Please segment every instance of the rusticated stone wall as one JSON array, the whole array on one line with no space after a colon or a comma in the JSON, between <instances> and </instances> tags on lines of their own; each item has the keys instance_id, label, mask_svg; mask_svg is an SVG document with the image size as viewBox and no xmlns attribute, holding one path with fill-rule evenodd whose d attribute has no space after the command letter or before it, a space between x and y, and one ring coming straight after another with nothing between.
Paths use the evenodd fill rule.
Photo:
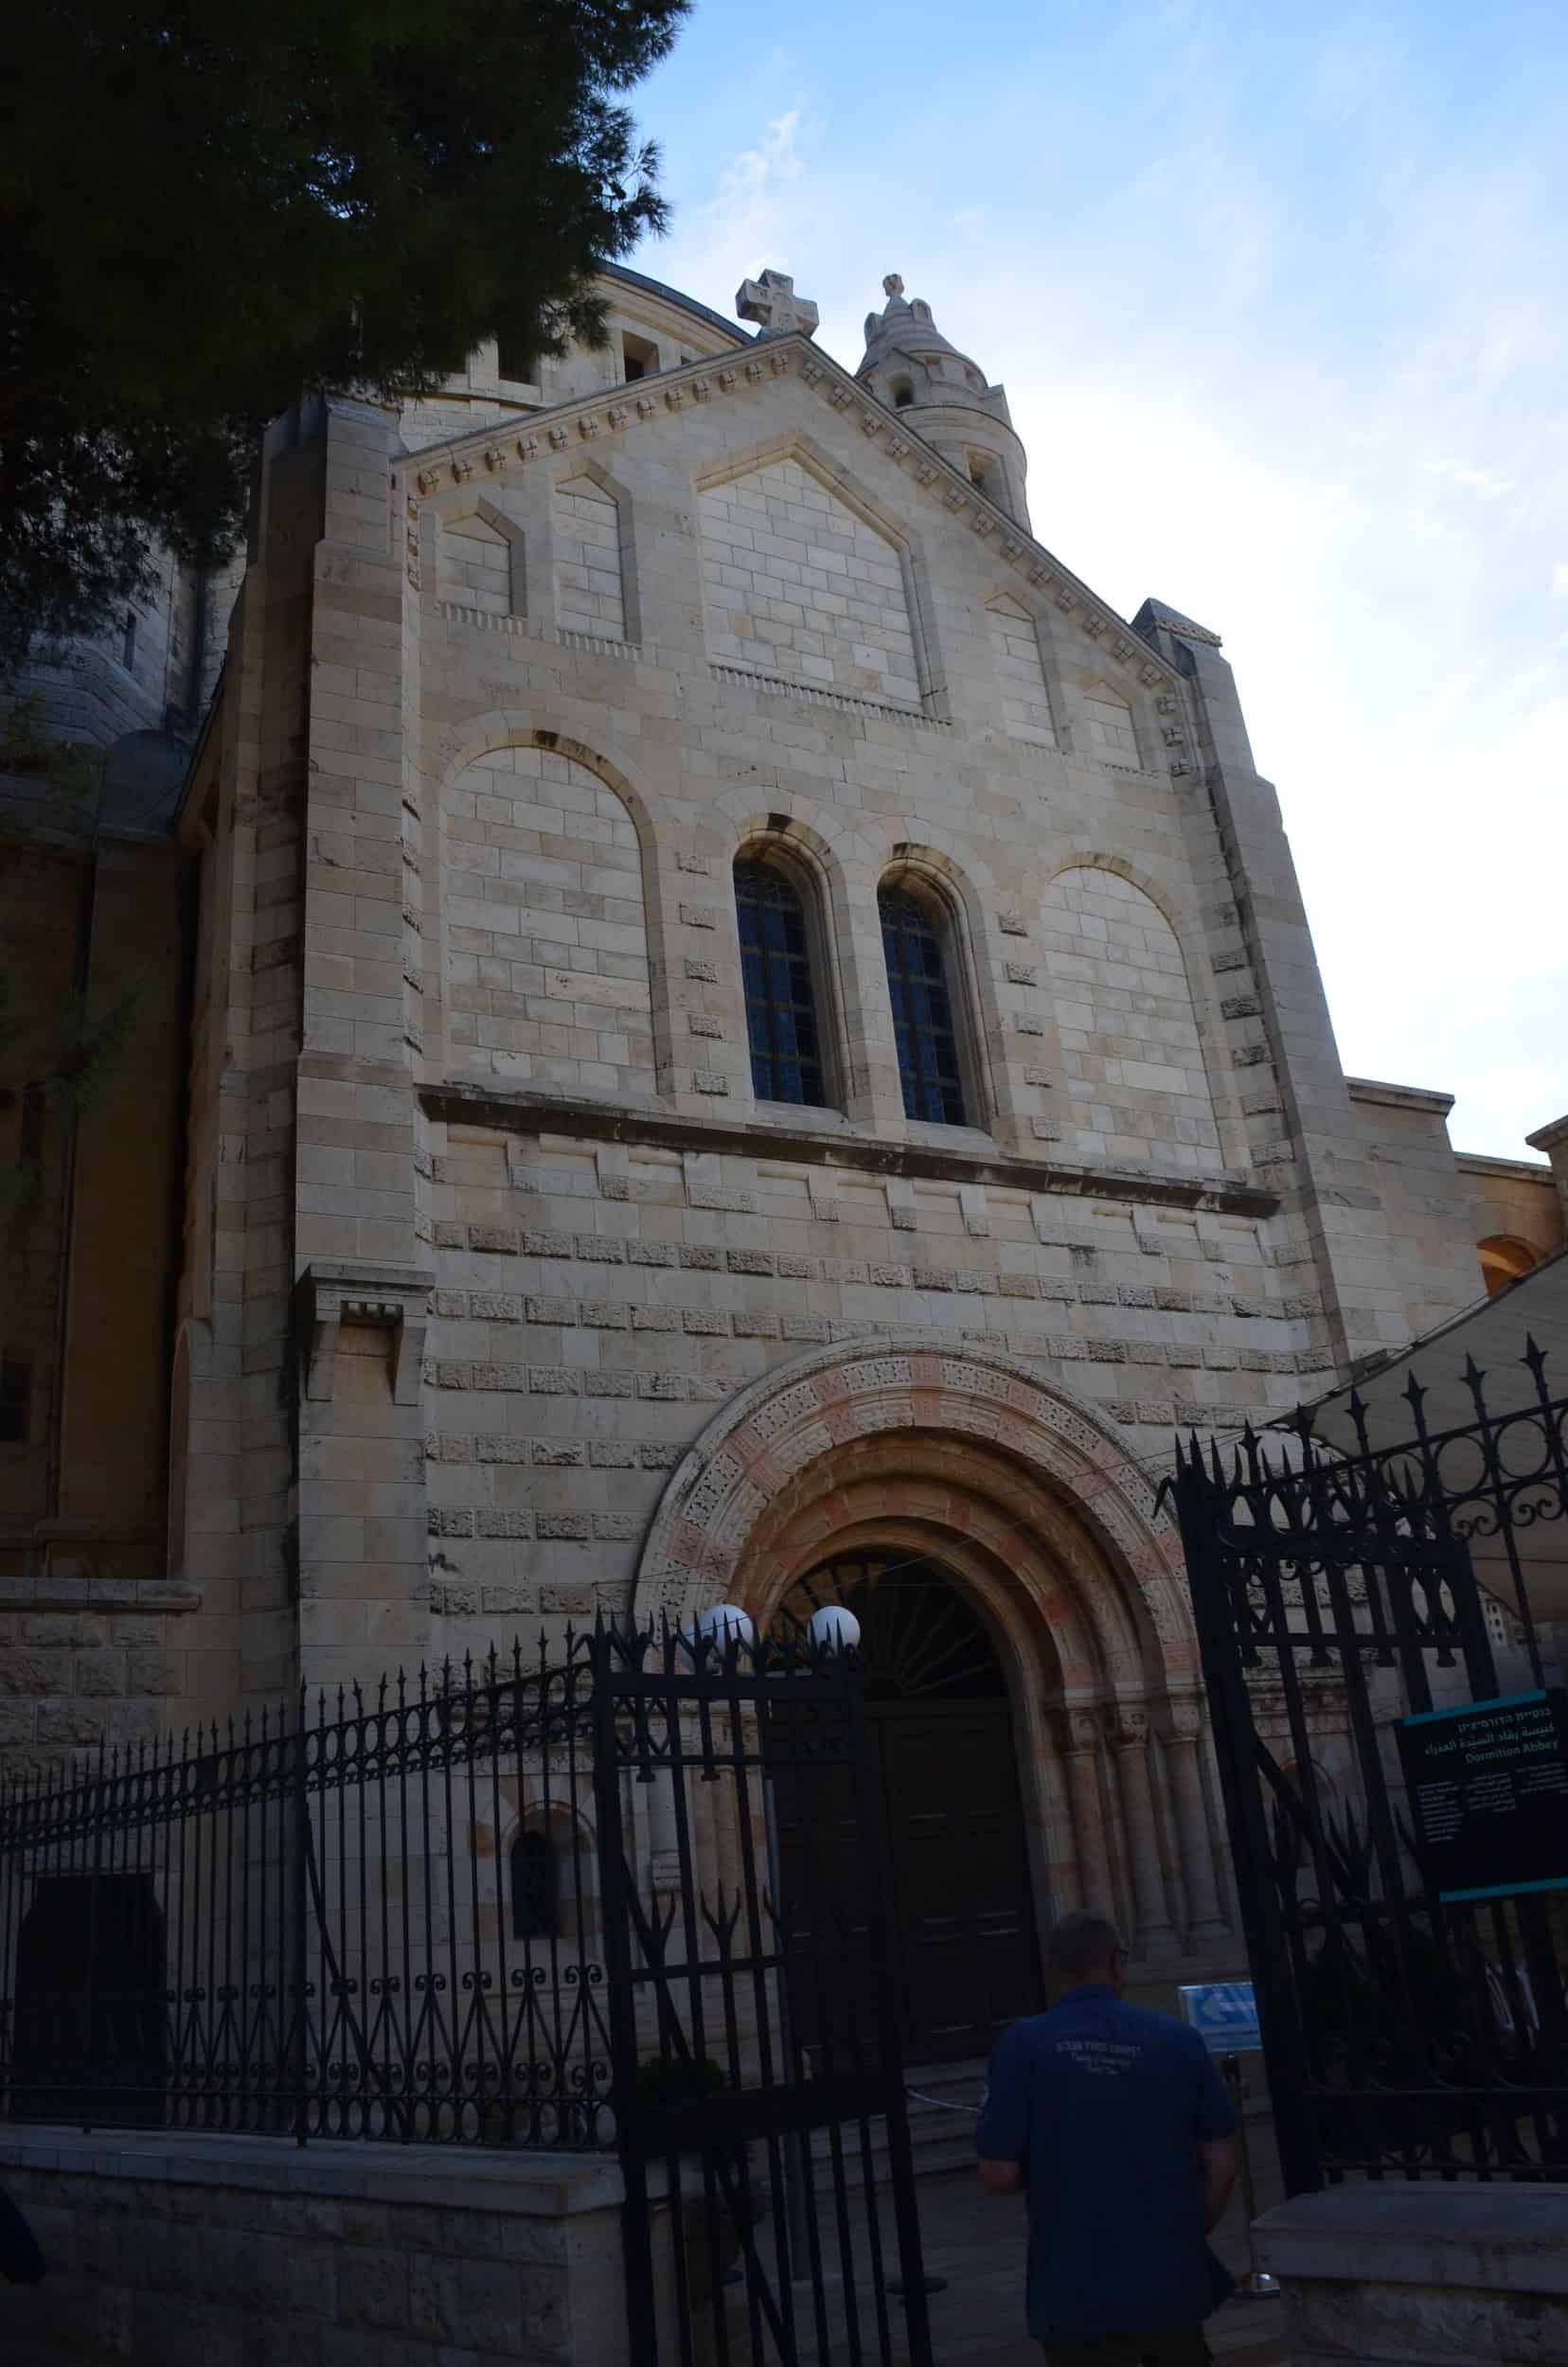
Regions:
<instances>
[{"instance_id":1,"label":"rusticated stone wall","mask_svg":"<svg viewBox=\"0 0 1568 2367\"><path fill-rule=\"evenodd\" d=\"M330 2143L298 2149L289 2140L90 2134L52 2129L0 2138L0 2179L33 2224L49 2267L42 2287L8 2290L4 2303L6 2367L619 2367L626 2356L617 2169L609 2158L521 2156Z\"/></svg>"}]
</instances>

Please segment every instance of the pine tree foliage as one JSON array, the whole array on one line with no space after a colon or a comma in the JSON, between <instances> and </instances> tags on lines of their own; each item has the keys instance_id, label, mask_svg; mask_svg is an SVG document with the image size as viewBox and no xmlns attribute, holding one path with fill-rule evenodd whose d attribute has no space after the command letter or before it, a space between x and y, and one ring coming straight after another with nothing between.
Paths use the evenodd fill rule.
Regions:
<instances>
[{"instance_id":1,"label":"pine tree foliage","mask_svg":"<svg viewBox=\"0 0 1568 2367\"><path fill-rule=\"evenodd\" d=\"M273 0L255 9L226 0L57 0L13 17L0 118L0 666L16 660L29 636L96 630L145 579L146 551L154 538L199 561L219 556L239 533L258 429L313 388L357 384L383 394L429 387L490 334L541 352L598 329L589 276L663 221L653 149L640 143L621 96L669 49L686 0Z\"/></svg>"}]
</instances>

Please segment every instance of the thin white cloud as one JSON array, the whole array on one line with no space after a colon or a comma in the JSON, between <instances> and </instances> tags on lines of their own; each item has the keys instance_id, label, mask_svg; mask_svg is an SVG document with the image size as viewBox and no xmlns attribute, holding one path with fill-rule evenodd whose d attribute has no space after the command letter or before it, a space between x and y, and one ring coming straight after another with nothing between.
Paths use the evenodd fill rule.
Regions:
<instances>
[{"instance_id":1,"label":"thin white cloud","mask_svg":"<svg viewBox=\"0 0 1568 2367\"><path fill-rule=\"evenodd\" d=\"M711 199L677 218L673 235L651 254L660 276L726 311L740 280L769 266L790 270L788 231L805 177L803 110L797 105L768 120L754 144L735 153L720 167Z\"/></svg>"},{"instance_id":2,"label":"thin white cloud","mask_svg":"<svg viewBox=\"0 0 1568 2367\"><path fill-rule=\"evenodd\" d=\"M802 114L797 106L769 122L757 145L735 157L722 171L712 211L725 221L752 216L773 205L778 187L799 179L803 168L797 146Z\"/></svg>"},{"instance_id":3,"label":"thin white cloud","mask_svg":"<svg viewBox=\"0 0 1568 2367\"><path fill-rule=\"evenodd\" d=\"M1426 465L1432 473L1463 489L1472 490L1485 499L1494 499L1516 490L1516 479L1452 459L1431 460Z\"/></svg>"}]
</instances>

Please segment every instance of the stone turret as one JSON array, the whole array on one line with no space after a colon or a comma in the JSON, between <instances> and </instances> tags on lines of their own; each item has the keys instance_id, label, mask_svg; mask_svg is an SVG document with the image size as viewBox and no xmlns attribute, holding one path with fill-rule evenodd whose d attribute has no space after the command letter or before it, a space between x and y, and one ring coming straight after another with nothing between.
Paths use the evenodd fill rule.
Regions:
<instances>
[{"instance_id":1,"label":"stone turret","mask_svg":"<svg viewBox=\"0 0 1568 2367\"><path fill-rule=\"evenodd\" d=\"M1012 426L1004 388L989 384L982 370L935 327L928 302L905 297L902 277L891 273L882 282L888 300L882 311L867 313L864 326L865 349L856 377L888 405L906 414L908 425L1026 529L1030 528L1025 490L1026 461L1023 446Z\"/></svg>"}]
</instances>

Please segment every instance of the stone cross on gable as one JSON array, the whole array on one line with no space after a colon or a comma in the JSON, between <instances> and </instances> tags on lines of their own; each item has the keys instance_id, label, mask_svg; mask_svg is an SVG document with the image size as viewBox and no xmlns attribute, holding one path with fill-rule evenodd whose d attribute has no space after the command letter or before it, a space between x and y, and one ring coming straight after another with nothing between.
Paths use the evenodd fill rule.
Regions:
<instances>
[{"instance_id":1,"label":"stone cross on gable","mask_svg":"<svg viewBox=\"0 0 1568 2367\"><path fill-rule=\"evenodd\" d=\"M819 323L819 309L813 301L795 297L793 276L766 268L757 280L746 279L737 293L736 309L739 318L760 324L763 336L782 335L797 331L812 334Z\"/></svg>"}]
</instances>

